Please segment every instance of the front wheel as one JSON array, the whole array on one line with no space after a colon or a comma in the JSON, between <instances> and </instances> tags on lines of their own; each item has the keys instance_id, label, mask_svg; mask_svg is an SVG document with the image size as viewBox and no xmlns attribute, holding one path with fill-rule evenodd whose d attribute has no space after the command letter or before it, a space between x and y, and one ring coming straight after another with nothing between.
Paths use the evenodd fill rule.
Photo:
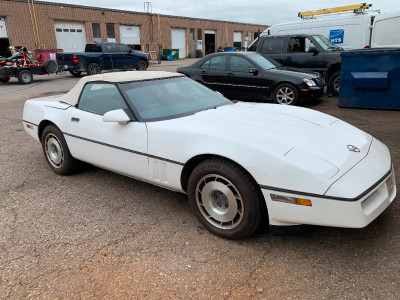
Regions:
<instances>
[{"instance_id":1,"label":"front wheel","mask_svg":"<svg viewBox=\"0 0 400 300\"><path fill-rule=\"evenodd\" d=\"M264 210L262 195L258 186L247 172L234 163L226 160L216 158L204 161L195 168L190 176L188 184L188 194L191 207L199 221L211 232L224 238L231 239L240 239L248 237L259 227Z\"/></svg>"},{"instance_id":2,"label":"front wheel","mask_svg":"<svg viewBox=\"0 0 400 300\"><path fill-rule=\"evenodd\" d=\"M333 73L328 80L328 87L330 91L331 91L333 95L337 95L339 94L340 84L340 71L336 71L338 72Z\"/></svg>"},{"instance_id":3,"label":"front wheel","mask_svg":"<svg viewBox=\"0 0 400 300\"><path fill-rule=\"evenodd\" d=\"M139 60L138 61L136 66L136 70L141 71L145 71L147 68L147 64L145 60L141 59Z\"/></svg>"},{"instance_id":4,"label":"front wheel","mask_svg":"<svg viewBox=\"0 0 400 300\"><path fill-rule=\"evenodd\" d=\"M283 83L283 84L278 85L273 94L273 98L274 102L278 104L289 105L296 105L298 101L298 97L299 98L297 89L291 84L287 83Z\"/></svg>"},{"instance_id":5,"label":"front wheel","mask_svg":"<svg viewBox=\"0 0 400 300\"><path fill-rule=\"evenodd\" d=\"M99 64L97 63L89 63L89 65L87 67L87 74L90 75L100 74L101 72L101 68Z\"/></svg>"},{"instance_id":6,"label":"front wheel","mask_svg":"<svg viewBox=\"0 0 400 300\"><path fill-rule=\"evenodd\" d=\"M44 129L41 140L43 152L47 162L51 169L56 173L62 175L67 175L75 172L79 164L77 160L73 158L70 152L64 137L60 130L54 125L49 125Z\"/></svg>"}]
</instances>

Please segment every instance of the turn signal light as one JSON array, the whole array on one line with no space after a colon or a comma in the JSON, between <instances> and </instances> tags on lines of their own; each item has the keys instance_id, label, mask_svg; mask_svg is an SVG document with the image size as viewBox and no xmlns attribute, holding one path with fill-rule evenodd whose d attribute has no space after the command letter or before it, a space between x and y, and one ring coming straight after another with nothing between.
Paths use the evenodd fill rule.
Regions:
<instances>
[{"instance_id":1,"label":"turn signal light","mask_svg":"<svg viewBox=\"0 0 400 300\"><path fill-rule=\"evenodd\" d=\"M312 204L311 200L307 199L293 197L280 195L274 194L270 194L272 200L275 201L286 203L301 205L306 206L312 206Z\"/></svg>"}]
</instances>

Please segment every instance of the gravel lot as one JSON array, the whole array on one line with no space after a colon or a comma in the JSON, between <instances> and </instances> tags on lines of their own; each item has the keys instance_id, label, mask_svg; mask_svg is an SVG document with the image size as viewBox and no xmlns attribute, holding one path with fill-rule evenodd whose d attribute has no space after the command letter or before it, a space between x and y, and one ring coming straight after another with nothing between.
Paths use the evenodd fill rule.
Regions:
<instances>
[{"instance_id":1,"label":"gravel lot","mask_svg":"<svg viewBox=\"0 0 400 300\"><path fill-rule=\"evenodd\" d=\"M54 174L46 165L40 145L24 132L21 120L24 100L32 97L68 91L78 80L68 75L57 76L35 76L33 84L28 86L19 85L14 79L8 85L0 85L0 293L0 299L19 299L26 298L55 299L61 298L78 299L169 299L173 298L200 299L400 299L400 200L398 196L390 207L376 220L365 229L346 229L318 227L313 231L286 237L271 236L266 228L262 228L254 237L241 241L228 241L217 237L202 228L191 212L186 196L90 166L83 172L73 176L64 177ZM337 97L325 98L321 100L308 102L304 106L336 116L372 134L390 148L397 175L400 179L400 111L390 111L337 108ZM187 64L188 60L151 66L150 69L175 71L177 64Z\"/></svg>"}]
</instances>

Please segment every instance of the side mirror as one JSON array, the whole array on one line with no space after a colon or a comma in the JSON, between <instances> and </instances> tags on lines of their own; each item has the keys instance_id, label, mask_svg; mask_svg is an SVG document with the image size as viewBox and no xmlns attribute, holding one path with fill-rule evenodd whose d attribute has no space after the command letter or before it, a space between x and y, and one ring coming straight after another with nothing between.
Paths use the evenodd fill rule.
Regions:
<instances>
[{"instance_id":1,"label":"side mirror","mask_svg":"<svg viewBox=\"0 0 400 300\"><path fill-rule=\"evenodd\" d=\"M253 73L251 74L256 75L259 73L259 70L255 68L251 68L249 71L249 73Z\"/></svg>"},{"instance_id":2,"label":"side mirror","mask_svg":"<svg viewBox=\"0 0 400 300\"><path fill-rule=\"evenodd\" d=\"M319 52L316 47L312 46L310 48L309 46L308 52L313 52L314 54L314 56L318 54Z\"/></svg>"},{"instance_id":3,"label":"side mirror","mask_svg":"<svg viewBox=\"0 0 400 300\"><path fill-rule=\"evenodd\" d=\"M131 121L129 117L122 108L117 110L114 110L106 112L103 116L102 119L104 122L117 122L123 125L127 124L130 120Z\"/></svg>"}]
</instances>

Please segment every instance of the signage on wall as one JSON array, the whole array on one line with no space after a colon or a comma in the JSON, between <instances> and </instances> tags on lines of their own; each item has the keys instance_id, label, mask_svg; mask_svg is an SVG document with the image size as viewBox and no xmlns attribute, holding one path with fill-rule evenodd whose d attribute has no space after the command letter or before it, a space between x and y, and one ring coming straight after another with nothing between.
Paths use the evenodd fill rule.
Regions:
<instances>
[{"instance_id":1,"label":"signage on wall","mask_svg":"<svg viewBox=\"0 0 400 300\"><path fill-rule=\"evenodd\" d=\"M202 50L202 40L197 40L197 48L198 50Z\"/></svg>"}]
</instances>

